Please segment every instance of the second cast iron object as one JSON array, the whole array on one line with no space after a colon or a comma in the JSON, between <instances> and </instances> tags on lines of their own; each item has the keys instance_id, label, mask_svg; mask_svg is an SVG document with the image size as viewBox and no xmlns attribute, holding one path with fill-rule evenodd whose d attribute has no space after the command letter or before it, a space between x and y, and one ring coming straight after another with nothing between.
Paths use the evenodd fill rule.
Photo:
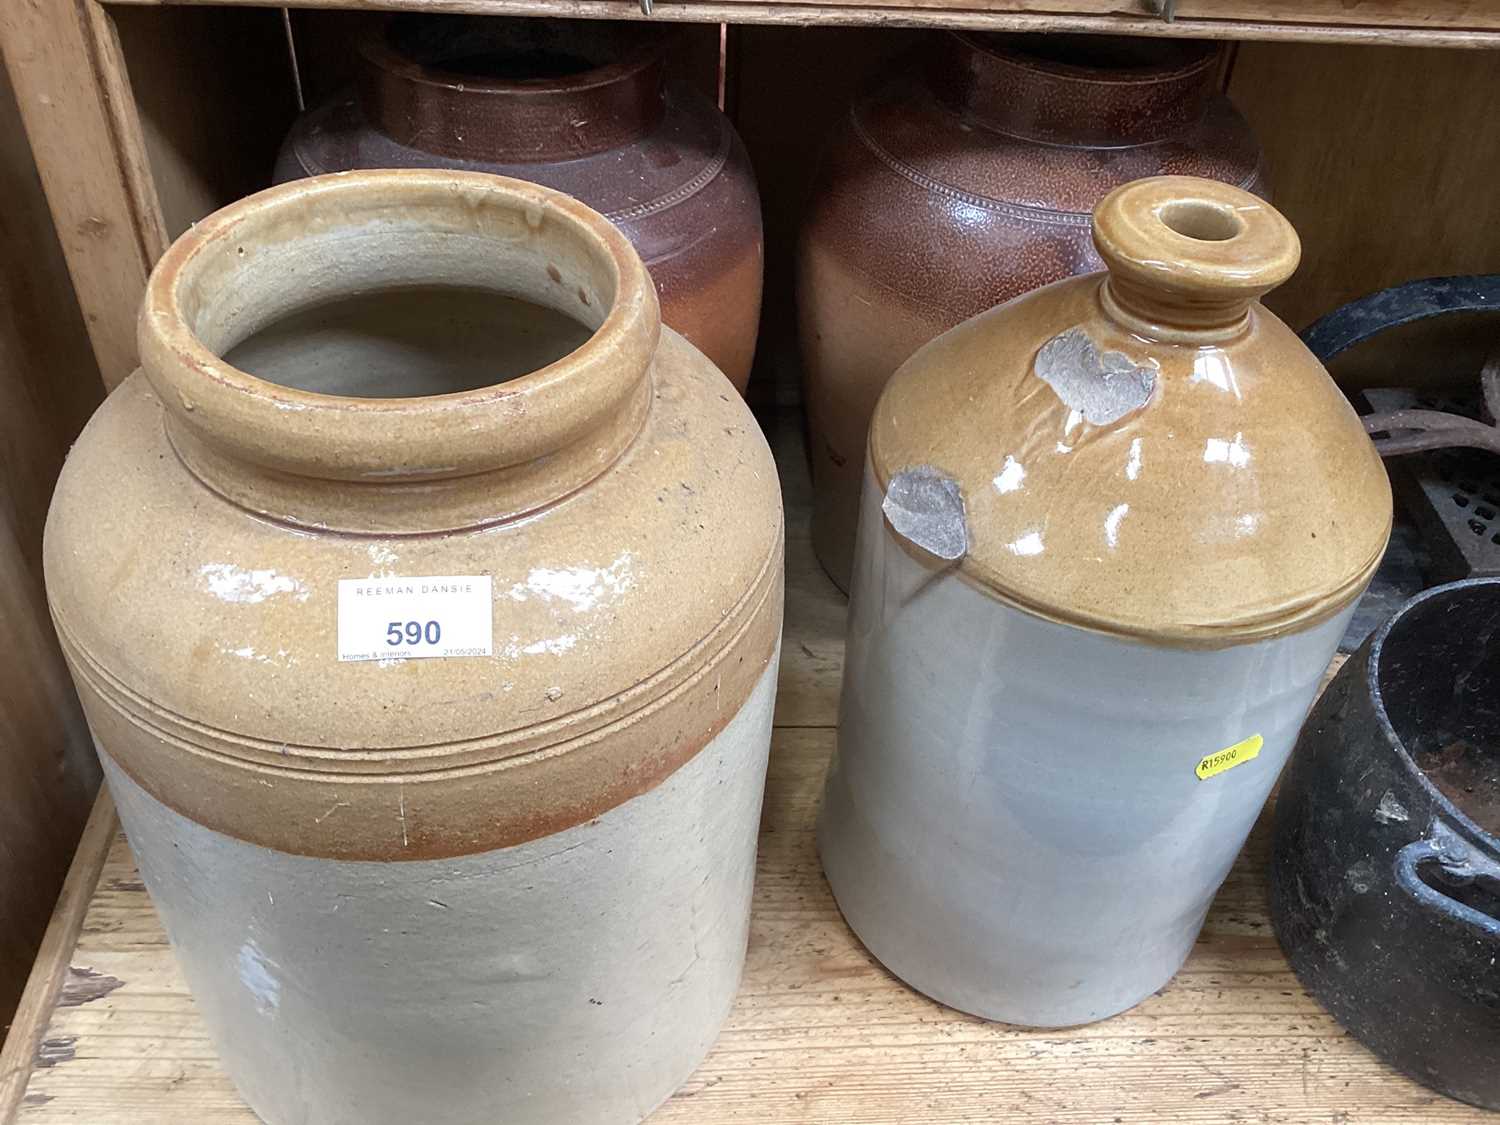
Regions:
<instances>
[{"instance_id":1,"label":"second cast iron object","mask_svg":"<svg viewBox=\"0 0 1500 1125\"><path fill-rule=\"evenodd\" d=\"M1495 345L1495 314L1500 311L1500 274L1418 279L1369 294L1328 313L1303 332L1304 341L1325 362L1395 330L1446 320L1450 328L1436 343L1440 354L1427 342L1413 357L1411 341L1381 341L1386 350L1409 363L1416 387L1400 376L1363 393L1372 411L1362 419L1383 456L1394 459L1391 472L1403 508L1419 528L1435 582L1500 573L1500 348ZM1478 370L1478 392L1447 386L1458 374Z\"/></svg>"},{"instance_id":2,"label":"second cast iron object","mask_svg":"<svg viewBox=\"0 0 1500 1125\"><path fill-rule=\"evenodd\" d=\"M1428 590L1402 607L1340 671L1310 716L1277 802L1270 903L1276 932L1301 981L1355 1037L1404 1073L1456 1099L1500 1110L1500 797L1500 578L1470 580Z\"/></svg>"},{"instance_id":3,"label":"second cast iron object","mask_svg":"<svg viewBox=\"0 0 1500 1125\"><path fill-rule=\"evenodd\" d=\"M813 542L821 564L841 589L849 586L866 430L877 399L889 376L921 345L965 319L1046 283L1102 268L1089 236L1089 213L1111 189L1138 178L1170 173L1203 176L1262 192L1260 152L1247 124L1216 88L1222 54L1213 44L1184 41L943 33L853 105L825 148L802 236L798 273L798 308L814 482Z\"/></svg>"},{"instance_id":4,"label":"second cast iron object","mask_svg":"<svg viewBox=\"0 0 1500 1125\"><path fill-rule=\"evenodd\" d=\"M821 856L840 909L872 953L917 989L962 1010L1023 1025L1058 1026L1095 1020L1130 1007L1166 982L1181 964L1283 764L1355 603L1386 548L1392 509L1385 471L1347 401L1295 335L1257 301L1296 267L1299 243L1287 221L1253 194L1201 179L1165 176L1117 188L1095 212L1095 242L1110 271L1057 283L963 323L918 351L891 380L876 409L868 449L837 750L818 830Z\"/></svg>"},{"instance_id":5,"label":"second cast iron object","mask_svg":"<svg viewBox=\"0 0 1500 1125\"><path fill-rule=\"evenodd\" d=\"M277 160L275 181L359 168L437 167L489 172L535 182L571 194L616 223L636 246L657 287L664 321L700 348L743 392L753 361L762 289L763 251L759 196L747 153L725 115L685 83L666 80L665 57L672 39L658 29L618 23L405 14L394 18L360 42L356 88L303 115L293 127Z\"/></svg>"}]
</instances>

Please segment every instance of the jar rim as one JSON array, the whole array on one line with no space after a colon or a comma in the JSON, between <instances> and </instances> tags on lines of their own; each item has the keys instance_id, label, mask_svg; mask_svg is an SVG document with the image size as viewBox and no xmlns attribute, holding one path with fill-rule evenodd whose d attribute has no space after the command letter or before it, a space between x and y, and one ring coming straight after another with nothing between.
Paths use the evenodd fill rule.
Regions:
<instances>
[{"instance_id":1,"label":"jar rim","mask_svg":"<svg viewBox=\"0 0 1500 1125\"><path fill-rule=\"evenodd\" d=\"M951 31L937 41L929 57L926 80L933 93L950 108L1002 134L1030 142L1070 146L1121 147L1162 142L1192 127L1205 113L1213 92L1213 75L1222 53L1217 46L1200 40L1136 41L1097 36L1071 36L1013 37L998 33Z\"/></svg>"},{"instance_id":2,"label":"jar rim","mask_svg":"<svg viewBox=\"0 0 1500 1125\"><path fill-rule=\"evenodd\" d=\"M1140 39L1100 35L1014 35L1001 32L954 30L948 33L977 51L1020 68L1034 70L1055 77L1073 77L1095 81L1145 82L1164 81L1197 73L1216 64L1221 48L1211 41L1187 39ZM1105 50L1116 49L1121 52L1119 60L1097 61ZM1056 44L1064 49L1056 52L1047 49Z\"/></svg>"},{"instance_id":3,"label":"jar rim","mask_svg":"<svg viewBox=\"0 0 1500 1125\"><path fill-rule=\"evenodd\" d=\"M528 77L500 77L466 73L438 59L421 59L397 40L403 28L420 21L430 22L441 19L480 20L485 27L501 33L513 27L534 25L535 20L398 13L365 34L359 44L359 54L373 64L401 75L405 80L443 87L458 81L468 93L573 91L606 85L621 80L660 61L671 45L667 38L631 23L608 23L601 35L603 42L613 35L612 58L606 61L591 61L588 67L567 75Z\"/></svg>"},{"instance_id":4,"label":"jar rim","mask_svg":"<svg viewBox=\"0 0 1500 1125\"><path fill-rule=\"evenodd\" d=\"M500 160L527 163L567 160L619 147L656 129L665 114L664 63L673 35L637 25L400 13L368 32L360 43L356 88L361 111L376 129L399 144L446 157L485 162ZM462 61L508 59L521 70L550 58L559 63L556 73L528 76L485 72L486 67L463 69ZM417 42L425 33L430 49Z\"/></svg>"},{"instance_id":5,"label":"jar rim","mask_svg":"<svg viewBox=\"0 0 1500 1125\"><path fill-rule=\"evenodd\" d=\"M337 173L276 186L222 208L177 239L151 273L137 327L142 367L167 412L169 424L223 456L283 474L348 481L428 481L504 469L536 460L615 426L643 386L661 329L655 289L635 250L611 223L576 200L545 187L482 173L410 169ZM250 279L247 257L264 257L256 276L262 285L300 239L312 240L296 252L302 283L336 296L359 255L332 253L335 242L386 236L404 225L407 241L430 234L462 248L474 269L491 268L496 291L562 310L594 329L590 337L566 356L505 382L437 395L365 398L303 390L262 379L227 362L222 353L260 328L306 306L293 295L271 300L271 311L247 309L257 298L239 291ZM442 272L444 256L418 254L389 262L388 288ZM203 331L218 315L252 322L238 339L205 340ZM567 300L586 297L590 286L600 299L591 321ZM567 261L533 277L554 250ZM296 276L280 280L291 291L300 284ZM443 227L428 233L424 221Z\"/></svg>"}]
</instances>

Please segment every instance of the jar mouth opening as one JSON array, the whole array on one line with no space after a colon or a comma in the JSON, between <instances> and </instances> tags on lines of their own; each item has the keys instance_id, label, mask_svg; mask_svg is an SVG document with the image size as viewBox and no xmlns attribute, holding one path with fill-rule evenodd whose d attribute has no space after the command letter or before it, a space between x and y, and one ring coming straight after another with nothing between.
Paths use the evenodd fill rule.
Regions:
<instances>
[{"instance_id":1,"label":"jar mouth opening","mask_svg":"<svg viewBox=\"0 0 1500 1125\"><path fill-rule=\"evenodd\" d=\"M216 212L173 243L149 279L138 332L143 367L172 421L230 454L285 471L353 478L457 475L521 463L566 444L604 419L643 379L659 331L654 290L634 249L605 219L560 192L495 176L426 170L338 173L274 187ZM423 306L449 316L456 298L472 309L456 340L422 317ZM525 356L486 354L485 344L504 350L506 335L492 332L495 308L526 343ZM468 356L463 371L423 349L424 342ZM247 351L264 359L266 338L279 341L269 366L233 362Z\"/></svg>"},{"instance_id":2,"label":"jar mouth opening","mask_svg":"<svg viewBox=\"0 0 1500 1125\"><path fill-rule=\"evenodd\" d=\"M588 341L596 327L581 318L525 298L469 284L399 283L318 298L262 325L226 349L215 349L225 363L253 378L281 387L327 398L382 399L432 399L488 390L521 379L568 357Z\"/></svg>"},{"instance_id":3,"label":"jar mouth opening","mask_svg":"<svg viewBox=\"0 0 1500 1125\"><path fill-rule=\"evenodd\" d=\"M543 254L525 252L531 219L507 197L477 196L478 206L451 213L439 196L436 216L417 199L392 209L384 199L352 199L330 217L316 194L305 194L280 206L248 208L190 246L175 265L166 297L189 337L244 386L291 401L352 405L386 401L398 410L421 399L484 400L498 387L547 377L547 368L584 348L605 323L615 302L621 271L611 253L585 227L559 223ZM528 355L555 353L543 362L519 369L505 353L474 357L496 374L474 381L474 370L448 373L473 385L438 393L401 393L424 358L393 322L425 312L429 323L412 325L437 347L449 342L433 319L451 319L454 303L488 305L491 318L503 302L514 302L527 312L555 314L552 336L563 340L565 325L578 327L568 347L527 347ZM394 350L393 362L407 370L389 372L385 381L372 376L369 349L348 348L347 362L358 369L323 373L345 390L316 390L318 369L345 358L331 343L357 336ZM274 359L256 344L270 334L293 337ZM320 330L336 340L316 340Z\"/></svg>"},{"instance_id":4,"label":"jar mouth opening","mask_svg":"<svg viewBox=\"0 0 1500 1125\"><path fill-rule=\"evenodd\" d=\"M1218 55L1218 46L1206 41L1157 38L1059 34L1013 34L1001 32L954 32L950 33L981 52L1020 67L1058 75L1098 81L1167 81L1194 74L1214 65Z\"/></svg>"},{"instance_id":5,"label":"jar mouth opening","mask_svg":"<svg viewBox=\"0 0 1500 1125\"><path fill-rule=\"evenodd\" d=\"M392 17L362 43L361 51L367 59L408 79L443 86L461 85L465 91L483 93L571 91L619 82L660 61L671 40L656 29L618 21L573 21L517 19L451 14L402 13Z\"/></svg>"}]
</instances>

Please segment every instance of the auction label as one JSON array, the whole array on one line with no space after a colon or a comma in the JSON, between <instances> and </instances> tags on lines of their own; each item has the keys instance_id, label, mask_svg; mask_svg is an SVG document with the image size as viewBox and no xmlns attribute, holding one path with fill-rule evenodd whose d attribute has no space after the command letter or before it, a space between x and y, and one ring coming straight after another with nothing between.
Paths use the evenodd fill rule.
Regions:
<instances>
[{"instance_id":1,"label":"auction label","mask_svg":"<svg viewBox=\"0 0 1500 1125\"><path fill-rule=\"evenodd\" d=\"M1195 772L1200 780L1206 780L1223 772L1253 759L1258 756L1263 745L1262 735L1255 734L1225 749L1206 756L1198 763Z\"/></svg>"},{"instance_id":2,"label":"auction label","mask_svg":"<svg viewBox=\"0 0 1500 1125\"><path fill-rule=\"evenodd\" d=\"M353 579L340 579L338 585L337 630L338 661L481 656L493 656L493 612L491 576L432 576Z\"/></svg>"}]
</instances>

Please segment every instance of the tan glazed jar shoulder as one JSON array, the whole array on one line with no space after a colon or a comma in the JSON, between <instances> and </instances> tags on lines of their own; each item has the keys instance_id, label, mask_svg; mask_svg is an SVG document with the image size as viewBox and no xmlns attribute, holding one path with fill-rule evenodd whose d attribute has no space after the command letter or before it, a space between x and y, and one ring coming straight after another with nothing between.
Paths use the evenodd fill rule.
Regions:
<instances>
[{"instance_id":1,"label":"tan glazed jar shoulder","mask_svg":"<svg viewBox=\"0 0 1500 1125\"><path fill-rule=\"evenodd\" d=\"M716 1035L740 973L781 625L782 519L776 470L754 420L724 375L660 321L654 287L628 240L594 211L548 188L476 173L406 170L340 174L283 185L234 204L197 225L167 252L150 279L138 333L143 367L107 399L75 447L59 482L46 537L46 569L53 615L141 867L236 1082L266 1120L387 1121L638 1119L688 1074ZM405 596L456 577L492 592L462 612L493 617L490 655L347 659L342 580L363 580L362 597ZM442 1073L457 1036L482 1063L459 1083ZM392 301L355 330L338 318L349 300ZM647 1045L625 1032L649 1012L674 1028ZM380 956L427 964L405 985L389 977ZM467 323L454 320L469 299L509 304ZM513 342L486 352L480 332L513 323ZM378 1031L338 1021L367 1005ZM575 1072L579 1055L596 1054L587 1081Z\"/></svg>"},{"instance_id":2,"label":"tan glazed jar shoulder","mask_svg":"<svg viewBox=\"0 0 1500 1125\"><path fill-rule=\"evenodd\" d=\"M1391 526L1390 491L1384 468L1345 398L1293 331L1265 310L1257 298L1289 277L1301 256L1296 232L1274 207L1242 190L1198 177L1145 178L1114 190L1093 214L1093 239L1108 271L1065 281L971 319L922 349L890 381L870 427L869 457L876 484L884 491L894 473L936 456L963 493L970 539L960 572L991 595L1056 621L1159 643L1218 647L1295 631L1339 613L1362 592L1383 555Z\"/></svg>"}]
</instances>

